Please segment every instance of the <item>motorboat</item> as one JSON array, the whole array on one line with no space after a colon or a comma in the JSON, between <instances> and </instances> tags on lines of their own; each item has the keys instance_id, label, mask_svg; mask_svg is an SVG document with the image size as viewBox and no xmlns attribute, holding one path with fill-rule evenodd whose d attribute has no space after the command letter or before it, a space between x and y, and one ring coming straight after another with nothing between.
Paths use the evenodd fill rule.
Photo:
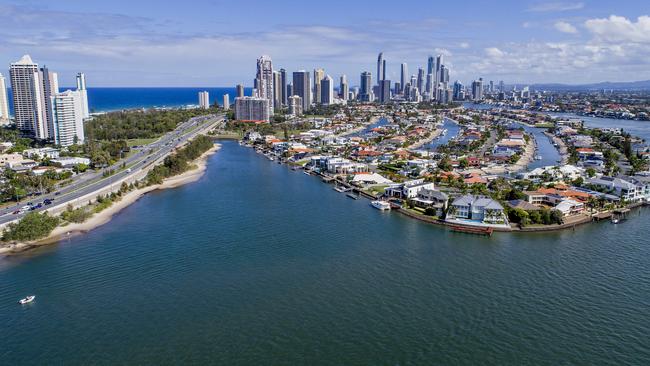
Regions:
<instances>
[{"instance_id":1,"label":"motorboat","mask_svg":"<svg viewBox=\"0 0 650 366\"><path fill-rule=\"evenodd\" d=\"M382 211L391 209L390 203L389 203L385 201L376 200L371 202L371 206Z\"/></svg>"},{"instance_id":2,"label":"motorboat","mask_svg":"<svg viewBox=\"0 0 650 366\"><path fill-rule=\"evenodd\" d=\"M23 305L26 304L33 302L35 298L35 295L30 295L18 301L19 303Z\"/></svg>"},{"instance_id":3,"label":"motorboat","mask_svg":"<svg viewBox=\"0 0 650 366\"><path fill-rule=\"evenodd\" d=\"M540 155L537 155L533 158L536 160L541 160L544 158Z\"/></svg>"}]
</instances>

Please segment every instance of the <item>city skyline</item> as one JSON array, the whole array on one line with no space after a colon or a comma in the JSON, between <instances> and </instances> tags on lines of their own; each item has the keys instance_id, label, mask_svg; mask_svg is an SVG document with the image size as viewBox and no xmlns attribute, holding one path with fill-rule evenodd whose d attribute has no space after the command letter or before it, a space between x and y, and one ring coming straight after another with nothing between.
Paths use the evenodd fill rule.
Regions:
<instances>
[{"instance_id":1,"label":"city skyline","mask_svg":"<svg viewBox=\"0 0 650 366\"><path fill-rule=\"evenodd\" d=\"M74 75L81 70L92 77L92 86L224 86L242 83L249 86L252 66L249 61L265 53L287 70L324 68L329 75L357 75L362 71L376 71L376 55L383 51L386 62L386 80L400 81L400 66L403 61L413 70L427 67L427 57L442 53L455 78L467 83L480 77L512 83L544 83L559 82L574 84L608 81L632 81L650 79L650 30L650 17L640 1L612 4L600 1L564 2L507 1L496 4L444 4L430 9L417 0L403 5L419 8L415 17L387 15L381 9L391 5L385 2L346 4L349 10L340 15L313 11L308 26L299 16L300 10L292 7L290 3L270 5L259 4L258 8L271 15L265 23L251 23L239 4L224 5L214 1L196 1L191 6L173 10L164 3L155 9L137 3L117 1L109 5L70 1L53 4L36 1L22 3L3 1L0 5L0 37L3 48L1 73L5 74L8 64L26 53L62 74L61 85L74 85ZM200 75L192 71L203 69Z\"/></svg>"}]
</instances>

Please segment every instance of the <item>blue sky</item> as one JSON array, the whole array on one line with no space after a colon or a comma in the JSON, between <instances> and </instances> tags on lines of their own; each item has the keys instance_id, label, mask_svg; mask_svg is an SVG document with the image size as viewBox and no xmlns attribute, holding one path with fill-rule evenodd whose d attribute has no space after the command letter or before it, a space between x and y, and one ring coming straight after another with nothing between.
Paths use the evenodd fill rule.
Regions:
<instances>
[{"instance_id":1,"label":"blue sky","mask_svg":"<svg viewBox=\"0 0 650 366\"><path fill-rule=\"evenodd\" d=\"M262 54L270 54L276 68L283 67L289 71L322 67L335 78L344 73L356 85L360 71L374 71L377 52L383 51L388 63L388 77L397 80L400 62L408 62L411 74L424 65L428 55L443 53L451 70L451 78L466 82L479 77L489 80L524 83L545 82L577 83L650 79L650 7L646 1L532 1L434 1L302 1L228 1L216 0L188 1L90 0L18 1L0 0L0 72L6 75L9 64L27 53L37 62L57 71L62 85L72 85L75 72L86 71L89 86L230 86L237 83L251 84L255 71L255 59Z\"/></svg>"}]
</instances>

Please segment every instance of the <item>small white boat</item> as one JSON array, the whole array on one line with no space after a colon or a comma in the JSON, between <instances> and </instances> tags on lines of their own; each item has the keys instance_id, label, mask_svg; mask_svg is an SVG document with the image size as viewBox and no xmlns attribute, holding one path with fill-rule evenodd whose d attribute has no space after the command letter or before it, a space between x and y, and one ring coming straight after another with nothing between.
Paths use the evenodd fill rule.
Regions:
<instances>
[{"instance_id":1,"label":"small white boat","mask_svg":"<svg viewBox=\"0 0 650 366\"><path fill-rule=\"evenodd\" d=\"M618 224L620 221L618 218L614 218L610 221L614 224Z\"/></svg>"},{"instance_id":2,"label":"small white boat","mask_svg":"<svg viewBox=\"0 0 650 366\"><path fill-rule=\"evenodd\" d=\"M373 201L371 202L371 206L382 211L386 210L390 210L391 207L389 202L384 201L380 201L376 200L378 201Z\"/></svg>"},{"instance_id":3,"label":"small white boat","mask_svg":"<svg viewBox=\"0 0 650 366\"><path fill-rule=\"evenodd\" d=\"M346 192L346 188L342 186L335 186L337 187L332 188L336 191L341 193Z\"/></svg>"},{"instance_id":4,"label":"small white boat","mask_svg":"<svg viewBox=\"0 0 650 366\"><path fill-rule=\"evenodd\" d=\"M35 295L31 295L19 300L20 305L21 304L27 304L33 302L35 298Z\"/></svg>"},{"instance_id":5,"label":"small white boat","mask_svg":"<svg viewBox=\"0 0 650 366\"><path fill-rule=\"evenodd\" d=\"M311 175L311 172L308 170L304 170L303 173L307 175Z\"/></svg>"},{"instance_id":6,"label":"small white boat","mask_svg":"<svg viewBox=\"0 0 650 366\"><path fill-rule=\"evenodd\" d=\"M541 160L543 159L541 155L537 155L533 158L536 160Z\"/></svg>"}]
</instances>

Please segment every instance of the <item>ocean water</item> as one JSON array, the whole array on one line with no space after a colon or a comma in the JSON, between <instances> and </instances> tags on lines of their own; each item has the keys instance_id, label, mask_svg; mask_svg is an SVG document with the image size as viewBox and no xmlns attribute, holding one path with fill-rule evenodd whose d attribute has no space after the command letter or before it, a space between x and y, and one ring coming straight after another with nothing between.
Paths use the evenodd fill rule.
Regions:
<instances>
[{"instance_id":1,"label":"ocean water","mask_svg":"<svg viewBox=\"0 0 650 366\"><path fill-rule=\"evenodd\" d=\"M496 234L489 238L455 233L392 213L372 209L367 200L351 200L314 177L290 170L228 140L220 151L209 159L207 174L197 182L174 189L149 194L115 216L109 224L59 244L0 261L0 363L8 365L40 364L80 364L373 365L650 365L650 222L647 208L633 212L629 220L617 226L605 222L551 234ZM35 303L24 307L15 302L26 294L37 294Z\"/></svg>"},{"instance_id":2,"label":"ocean water","mask_svg":"<svg viewBox=\"0 0 650 366\"><path fill-rule=\"evenodd\" d=\"M223 103L223 94L229 94L231 104L236 96L236 88L218 88L164 88L160 87L150 88L135 87L133 88L117 88L113 87L99 88L94 88L90 87L88 91L89 107L92 112L103 112L127 109L147 108L156 107L177 107L191 105L198 105L198 92L208 90L211 104L217 101L221 106ZM9 89L9 98L11 107L13 112L13 107L11 89ZM250 88L245 88L245 94L250 96L252 89ZM60 87L61 91L75 88L65 87Z\"/></svg>"}]
</instances>

